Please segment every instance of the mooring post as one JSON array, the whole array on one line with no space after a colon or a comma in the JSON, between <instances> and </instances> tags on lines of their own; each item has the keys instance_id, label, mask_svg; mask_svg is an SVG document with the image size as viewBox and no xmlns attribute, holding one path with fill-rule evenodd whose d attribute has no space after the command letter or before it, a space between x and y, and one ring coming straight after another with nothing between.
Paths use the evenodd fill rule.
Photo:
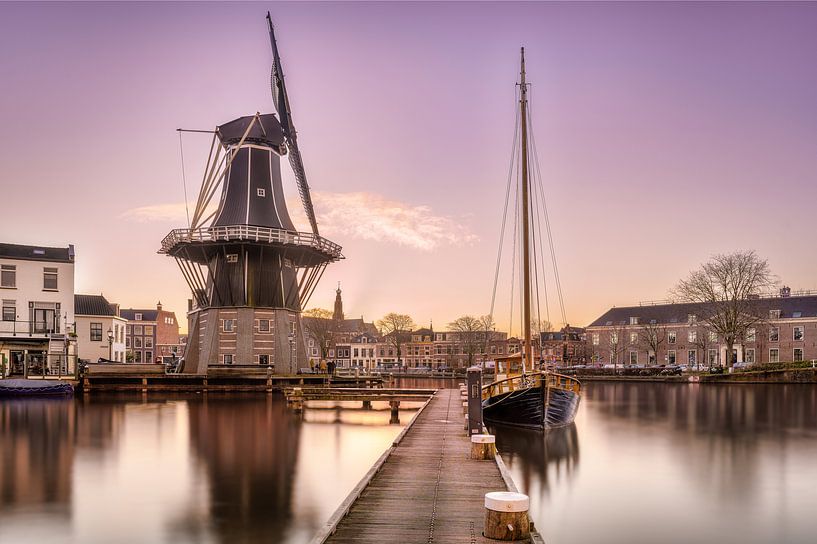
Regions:
<instances>
[{"instance_id":1,"label":"mooring post","mask_svg":"<svg viewBox=\"0 0 817 544\"><path fill-rule=\"evenodd\" d=\"M527 537L530 532L530 521L528 516L529 504L529 496L520 493L510 492L491 492L485 494L484 502L485 508L484 536L488 538L505 541L511 541L520 540Z\"/></svg>"},{"instance_id":2,"label":"mooring post","mask_svg":"<svg viewBox=\"0 0 817 544\"><path fill-rule=\"evenodd\" d=\"M399 424L399 411L400 401L393 400L389 402L391 410L390 424Z\"/></svg>"},{"instance_id":3,"label":"mooring post","mask_svg":"<svg viewBox=\"0 0 817 544\"><path fill-rule=\"evenodd\" d=\"M470 367L467 371L467 411L469 422L468 435L482 434L483 429L482 404L482 370L478 367Z\"/></svg>"},{"instance_id":4,"label":"mooring post","mask_svg":"<svg viewBox=\"0 0 817 544\"><path fill-rule=\"evenodd\" d=\"M471 453L470 458L476 460L493 460L496 456L495 436L488 434L475 434L471 436Z\"/></svg>"},{"instance_id":5,"label":"mooring post","mask_svg":"<svg viewBox=\"0 0 817 544\"><path fill-rule=\"evenodd\" d=\"M372 408L372 401L370 400L363 400L362 403L362 408L366 410L371 410Z\"/></svg>"}]
</instances>

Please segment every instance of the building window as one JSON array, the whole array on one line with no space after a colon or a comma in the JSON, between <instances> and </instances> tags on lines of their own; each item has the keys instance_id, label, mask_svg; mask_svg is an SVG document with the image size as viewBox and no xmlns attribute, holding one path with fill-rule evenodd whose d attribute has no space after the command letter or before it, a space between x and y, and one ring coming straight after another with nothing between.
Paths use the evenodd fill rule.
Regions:
<instances>
[{"instance_id":1,"label":"building window","mask_svg":"<svg viewBox=\"0 0 817 544\"><path fill-rule=\"evenodd\" d=\"M223 332L233 332L234 330L234 320L232 319L224 319L223 322Z\"/></svg>"},{"instance_id":2,"label":"building window","mask_svg":"<svg viewBox=\"0 0 817 544\"><path fill-rule=\"evenodd\" d=\"M780 319L781 311L782 310L770 310L769 313L769 318L772 319Z\"/></svg>"},{"instance_id":3,"label":"building window","mask_svg":"<svg viewBox=\"0 0 817 544\"><path fill-rule=\"evenodd\" d=\"M150 351L146 351L145 354L145 362L148 363L152 363L153 361L153 353Z\"/></svg>"},{"instance_id":4,"label":"building window","mask_svg":"<svg viewBox=\"0 0 817 544\"><path fill-rule=\"evenodd\" d=\"M295 336L296 334L296 324L293 320L289 323L290 327L290 335Z\"/></svg>"},{"instance_id":5,"label":"building window","mask_svg":"<svg viewBox=\"0 0 817 544\"><path fill-rule=\"evenodd\" d=\"M695 325L697 322L697 316L694 314L689 314L688 317L688 324L693 325Z\"/></svg>"},{"instance_id":6,"label":"building window","mask_svg":"<svg viewBox=\"0 0 817 544\"><path fill-rule=\"evenodd\" d=\"M779 361L779 349L777 348L771 348L769 351L769 362L772 363L778 363Z\"/></svg>"},{"instance_id":7,"label":"building window","mask_svg":"<svg viewBox=\"0 0 817 544\"><path fill-rule=\"evenodd\" d=\"M131 337L129 336L127 336L125 340L126 349L131 347Z\"/></svg>"},{"instance_id":8,"label":"building window","mask_svg":"<svg viewBox=\"0 0 817 544\"><path fill-rule=\"evenodd\" d=\"M637 317L630 317L629 320L629 324L632 325L637 325L638 323L639 318Z\"/></svg>"},{"instance_id":9,"label":"building window","mask_svg":"<svg viewBox=\"0 0 817 544\"><path fill-rule=\"evenodd\" d=\"M16 265L0 265L0 287L7 288L16 288Z\"/></svg>"},{"instance_id":10,"label":"building window","mask_svg":"<svg viewBox=\"0 0 817 544\"><path fill-rule=\"evenodd\" d=\"M714 349L710 349L708 352L708 361L709 366L714 366L718 364L718 350Z\"/></svg>"},{"instance_id":11,"label":"building window","mask_svg":"<svg viewBox=\"0 0 817 544\"><path fill-rule=\"evenodd\" d=\"M142 319L142 313L135 313L134 316L134 320L139 321L143 320Z\"/></svg>"},{"instance_id":12,"label":"building window","mask_svg":"<svg viewBox=\"0 0 817 544\"><path fill-rule=\"evenodd\" d=\"M636 333L630 333L630 343L633 344L637 343L638 339L638 334Z\"/></svg>"},{"instance_id":13,"label":"building window","mask_svg":"<svg viewBox=\"0 0 817 544\"><path fill-rule=\"evenodd\" d=\"M57 268L44 268L43 285L43 290L58 290L58 275Z\"/></svg>"},{"instance_id":14,"label":"building window","mask_svg":"<svg viewBox=\"0 0 817 544\"><path fill-rule=\"evenodd\" d=\"M747 330L746 337L746 341L749 342L755 342L756 340L756 329L752 328L751 328Z\"/></svg>"},{"instance_id":15,"label":"building window","mask_svg":"<svg viewBox=\"0 0 817 544\"><path fill-rule=\"evenodd\" d=\"M598 346L599 344L599 334L597 333L593 333L592 336L592 343L594 346Z\"/></svg>"},{"instance_id":16,"label":"building window","mask_svg":"<svg viewBox=\"0 0 817 544\"><path fill-rule=\"evenodd\" d=\"M153 338L151 337L145 337L144 340L144 347L147 348L153 348Z\"/></svg>"},{"instance_id":17,"label":"building window","mask_svg":"<svg viewBox=\"0 0 817 544\"><path fill-rule=\"evenodd\" d=\"M794 348L793 353L793 360L794 362L798 362L803 361L803 349L801 348Z\"/></svg>"},{"instance_id":18,"label":"building window","mask_svg":"<svg viewBox=\"0 0 817 544\"><path fill-rule=\"evenodd\" d=\"M136 335L142 335L143 333L143 329L142 325L136 325L135 327L134 325L133 333Z\"/></svg>"},{"instance_id":19,"label":"building window","mask_svg":"<svg viewBox=\"0 0 817 544\"><path fill-rule=\"evenodd\" d=\"M667 360L669 365L675 365L676 363L676 353L673 349L668 351Z\"/></svg>"},{"instance_id":20,"label":"building window","mask_svg":"<svg viewBox=\"0 0 817 544\"><path fill-rule=\"evenodd\" d=\"M90 325L90 341L102 341L102 323L98 323L92 322Z\"/></svg>"},{"instance_id":21,"label":"building window","mask_svg":"<svg viewBox=\"0 0 817 544\"><path fill-rule=\"evenodd\" d=\"M318 349L316 348L312 348L311 353L313 357L318 355Z\"/></svg>"},{"instance_id":22,"label":"building window","mask_svg":"<svg viewBox=\"0 0 817 544\"><path fill-rule=\"evenodd\" d=\"M263 355L259 355L259 365L265 366L269 366L269 355L267 354L261 354Z\"/></svg>"},{"instance_id":23,"label":"building window","mask_svg":"<svg viewBox=\"0 0 817 544\"><path fill-rule=\"evenodd\" d=\"M257 196L260 197L265 197L265 189L263 188L257 188Z\"/></svg>"},{"instance_id":24,"label":"building window","mask_svg":"<svg viewBox=\"0 0 817 544\"><path fill-rule=\"evenodd\" d=\"M710 343L715 343L718 341L718 337L717 332L713 331L709 331L708 335Z\"/></svg>"},{"instance_id":25,"label":"building window","mask_svg":"<svg viewBox=\"0 0 817 544\"><path fill-rule=\"evenodd\" d=\"M778 342L779 340L779 327L771 327L769 333L769 341L774 342Z\"/></svg>"},{"instance_id":26,"label":"building window","mask_svg":"<svg viewBox=\"0 0 817 544\"><path fill-rule=\"evenodd\" d=\"M16 321L16 300L2 300L2 321Z\"/></svg>"},{"instance_id":27,"label":"building window","mask_svg":"<svg viewBox=\"0 0 817 544\"><path fill-rule=\"evenodd\" d=\"M153 326L151 325L145 325L144 328L144 334L147 335L152 335L153 333Z\"/></svg>"},{"instance_id":28,"label":"building window","mask_svg":"<svg viewBox=\"0 0 817 544\"><path fill-rule=\"evenodd\" d=\"M142 352L140 351L135 351L134 354L134 362L137 363L141 363L142 361Z\"/></svg>"},{"instance_id":29,"label":"building window","mask_svg":"<svg viewBox=\"0 0 817 544\"><path fill-rule=\"evenodd\" d=\"M688 365L691 366L695 366L697 362L697 351L695 350L689 350L688 353Z\"/></svg>"},{"instance_id":30,"label":"building window","mask_svg":"<svg viewBox=\"0 0 817 544\"><path fill-rule=\"evenodd\" d=\"M751 348L750 349L746 349L745 352L744 358L746 363L753 364L755 363L755 349Z\"/></svg>"},{"instance_id":31,"label":"building window","mask_svg":"<svg viewBox=\"0 0 817 544\"><path fill-rule=\"evenodd\" d=\"M328 352L328 355L330 358L334 358L334 353L335 353L334 349L330 349Z\"/></svg>"},{"instance_id":32,"label":"building window","mask_svg":"<svg viewBox=\"0 0 817 544\"><path fill-rule=\"evenodd\" d=\"M667 334L667 340L669 344L675 344L676 342L677 335L676 331L669 331Z\"/></svg>"},{"instance_id":33,"label":"building window","mask_svg":"<svg viewBox=\"0 0 817 544\"><path fill-rule=\"evenodd\" d=\"M617 332L613 331L610 336L610 341L613 345L617 345L619 340Z\"/></svg>"},{"instance_id":34,"label":"building window","mask_svg":"<svg viewBox=\"0 0 817 544\"><path fill-rule=\"evenodd\" d=\"M260 319L259 322L259 332L264 333L266 333L270 332L270 320L268 319Z\"/></svg>"},{"instance_id":35,"label":"building window","mask_svg":"<svg viewBox=\"0 0 817 544\"><path fill-rule=\"evenodd\" d=\"M636 365L638 364L638 360L637 353L636 351L630 351L629 354L629 363L632 365Z\"/></svg>"},{"instance_id":36,"label":"building window","mask_svg":"<svg viewBox=\"0 0 817 544\"><path fill-rule=\"evenodd\" d=\"M691 331L688 331L688 342L691 343L695 343L697 340L697 331L693 330L689 330Z\"/></svg>"},{"instance_id":37,"label":"building window","mask_svg":"<svg viewBox=\"0 0 817 544\"><path fill-rule=\"evenodd\" d=\"M137 336L133 336L133 347L139 349L143 347L142 342L142 337Z\"/></svg>"},{"instance_id":38,"label":"building window","mask_svg":"<svg viewBox=\"0 0 817 544\"><path fill-rule=\"evenodd\" d=\"M223 354L223 364L228 365L234 364L233 363L233 354Z\"/></svg>"},{"instance_id":39,"label":"building window","mask_svg":"<svg viewBox=\"0 0 817 544\"><path fill-rule=\"evenodd\" d=\"M804 338L804 327L802 326L794 326L793 331L793 340L798 341L802 341Z\"/></svg>"},{"instance_id":40,"label":"building window","mask_svg":"<svg viewBox=\"0 0 817 544\"><path fill-rule=\"evenodd\" d=\"M226 262L229 263L237 263L238 261L238 254L227 254L226 257Z\"/></svg>"}]
</instances>

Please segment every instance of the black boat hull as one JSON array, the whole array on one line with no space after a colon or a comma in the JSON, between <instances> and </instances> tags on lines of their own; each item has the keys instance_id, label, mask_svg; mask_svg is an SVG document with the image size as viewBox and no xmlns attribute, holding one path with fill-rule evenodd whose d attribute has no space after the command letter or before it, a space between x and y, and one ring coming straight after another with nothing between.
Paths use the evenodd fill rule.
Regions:
<instances>
[{"instance_id":1,"label":"black boat hull","mask_svg":"<svg viewBox=\"0 0 817 544\"><path fill-rule=\"evenodd\" d=\"M483 401L483 419L487 422L498 424L538 429L559 427L572 423L574 419L579 406L580 396L575 392L552 387L548 388L537 385L493 396Z\"/></svg>"}]
</instances>

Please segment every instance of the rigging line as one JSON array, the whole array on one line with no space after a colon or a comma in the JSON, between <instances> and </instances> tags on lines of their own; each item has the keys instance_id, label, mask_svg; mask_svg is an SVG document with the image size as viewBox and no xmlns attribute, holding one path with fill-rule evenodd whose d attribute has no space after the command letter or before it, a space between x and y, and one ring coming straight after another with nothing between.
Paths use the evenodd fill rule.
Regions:
<instances>
[{"instance_id":1,"label":"rigging line","mask_svg":"<svg viewBox=\"0 0 817 544\"><path fill-rule=\"evenodd\" d=\"M518 234L519 190L519 179L520 173L519 169L521 145L515 150L516 174L516 183L514 195L514 214L512 242L512 252L511 261L512 265L511 276L510 305L510 326L509 334L513 337L514 303L514 288L516 276L517 242Z\"/></svg>"},{"instance_id":2,"label":"rigging line","mask_svg":"<svg viewBox=\"0 0 817 544\"><path fill-rule=\"evenodd\" d=\"M540 280L539 275L537 244L537 228L541 227L534 222L535 216L535 211L531 216L530 220L531 226L530 228L531 232L533 251L534 277L536 312L536 329L539 336L541 336L541 313L539 287ZM536 211L536 191L534 188L531 192L531 206L532 210Z\"/></svg>"},{"instance_id":3,"label":"rigging line","mask_svg":"<svg viewBox=\"0 0 817 544\"><path fill-rule=\"evenodd\" d=\"M518 101L515 116L515 124L512 148L507 180L506 187L505 201L501 226L499 245L496 263L495 275L489 315L492 319L494 313L496 297L501 261L506 225L511 183L513 172L516 149L518 138L518 129L520 116Z\"/></svg>"},{"instance_id":4,"label":"rigging line","mask_svg":"<svg viewBox=\"0 0 817 544\"><path fill-rule=\"evenodd\" d=\"M567 324L562 290L560 280L550 224L546 201L544 197L543 185L541 188L543 197L543 209L548 239L554 270L555 281L557 289L557 294L559 299L562 318L564 324ZM540 187L542 180L534 133L531 126L531 142L534 153L534 160L539 179ZM531 114L529 108L528 113L529 119Z\"/></svg>"},{"instance_id":5,"label":"rigging line","mask_svg":"<svg viewBox=\"0 0 817 544\"><path fill-rule=\"evenodd\" d=\"M181 165L183 184L186 216L188 225L189 229L191 227L189 210L188 197L186 185L186 179L184 161L183 147L182 140L182 129L178 129L179 137L180 149Z\"/></svg>"},{"instance_id":6,"label":"rigging line","mask_svg":"<svg viewBox=\"0 0 817 544\"><path fill-rule=\"evenodd\" d=\"M541 264L542 276L542 282L545 301L547 323L550 323L551 317L549 307L549 300L546 275L547 269L545 265L545 253L542 244L542 237L541 218L538 198L543 198L537 188L538 183L534 183L533 186L534 208L534 214L539 234L538 241L538 253ZM536 253L537 244L535 240L534 245L534 252ZM540 312L540 320L541 318L541 310Z\"/></svg>"}]
</instances>

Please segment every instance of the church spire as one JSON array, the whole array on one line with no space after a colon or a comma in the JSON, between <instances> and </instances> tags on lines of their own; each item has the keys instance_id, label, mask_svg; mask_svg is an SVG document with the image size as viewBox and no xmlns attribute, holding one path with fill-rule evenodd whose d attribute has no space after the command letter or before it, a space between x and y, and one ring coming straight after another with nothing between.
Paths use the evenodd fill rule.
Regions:
<instances>
[{"instance_id":1,"label":"church spire","mask_svg":"<svg viewBox=\"0 0 817 544\"><path fill-rule=\"evenodd\" d=\"M338 282L338 287L336 291L336 297L334 305L333 319L339 321L344 319L342 298L341 293L340 282Z\"/></svg>"}]
</instances>

